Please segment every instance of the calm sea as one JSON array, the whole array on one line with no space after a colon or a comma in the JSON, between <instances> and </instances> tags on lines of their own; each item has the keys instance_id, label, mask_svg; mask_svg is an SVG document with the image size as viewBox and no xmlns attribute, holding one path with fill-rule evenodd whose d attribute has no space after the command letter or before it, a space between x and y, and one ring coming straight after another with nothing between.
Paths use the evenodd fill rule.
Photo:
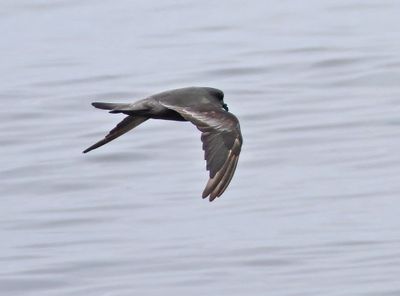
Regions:
<instances>
[{"instance_id":1,"label":"calm sea","mask_svg":"<svg viewBox=\"0 0 400 296\"><path fill-rule=\"evenodd\" d=\"M54 296L207 295L336 296L400 296L400 2L371 0L301 1L129 1L2 0L0 11L0 201L0 295ZM207 179L199 131L189 123L149 121L123 137L87 155L80 152L104 136L123 117L92 108L91 101L130 102L160 91L184 86L209 86L223 89L230 110L241 120L244 144L236 174L224 195L212 203L200 198Z\"/></svg>"}]
</instances>

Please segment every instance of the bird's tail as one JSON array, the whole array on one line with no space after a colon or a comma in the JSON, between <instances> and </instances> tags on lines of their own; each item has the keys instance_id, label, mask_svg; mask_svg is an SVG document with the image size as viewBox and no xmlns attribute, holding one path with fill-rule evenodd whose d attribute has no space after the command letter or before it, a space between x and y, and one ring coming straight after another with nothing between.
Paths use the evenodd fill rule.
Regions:
<instances>
[{"instance_id":1,"label":"bird's tail","mask_svg":"<svg viewBox=\"0 0 400 296\"><path fill-rule=\"evenodd\" d=\"M93 102L92 105L96 108L106 110L119 110L130 109L128 108L132 105L131 104L123 103L113 103L97 102Z\"/></svg>"},{"instance_id":2,"label":"bird's tail","mask_svg":"<svg viewBox=\"0 0 400 296\"><path fill-rule=\"evenodd\" d=\"M138 116L127 116L101 140L96 143L82 152L86 153L99 147L100 147L113 140L139 125L148 119L148 117ZM112 106L116 105L120 106L122 104L100 103L92 103L97 108L109 110Z\"/></svg>"},{"instance_id":3,"label":"bird's tail","mask_svg":"<svg viewBox=\"0 0 400 296\"><path fill-rule=\"evenodd\" d=\"M148 111L148 108L142 104L139 103L142 101L139 101L134 104L122 103L111 103L97 102L93 102L92 105L97 108L105 110L112 110L108 113L123 113L129 115L135 115L145 112L143 111Z\"/></svg>"}]
</instances>

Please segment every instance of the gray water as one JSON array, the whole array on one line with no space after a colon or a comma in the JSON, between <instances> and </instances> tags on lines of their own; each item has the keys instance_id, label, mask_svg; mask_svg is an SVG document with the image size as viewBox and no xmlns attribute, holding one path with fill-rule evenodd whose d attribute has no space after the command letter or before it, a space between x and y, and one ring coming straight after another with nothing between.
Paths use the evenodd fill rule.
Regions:
<instances>
[{"instance_id":1,"label":"gray water","mask_svg":"<svg viewBox=\"0 0 400 296\"><path fill-rule=\"evenodd\" d=\"M0 165L0 295L283 295L287 296L400 295L400 2L376 0L294 1L108 1L2 0L0 11L0 140L1 144ZM217 87L223 90L230 109L241 121L244 144L236 173L224 196L211 203L200 198L207 179L199 132L189 123L150 120L132 132L102 148L85 155L81 151L104 136L122 117L92 108L90 101L129 102L163 90L192 85Z\"/></svg>"}]
</instances>

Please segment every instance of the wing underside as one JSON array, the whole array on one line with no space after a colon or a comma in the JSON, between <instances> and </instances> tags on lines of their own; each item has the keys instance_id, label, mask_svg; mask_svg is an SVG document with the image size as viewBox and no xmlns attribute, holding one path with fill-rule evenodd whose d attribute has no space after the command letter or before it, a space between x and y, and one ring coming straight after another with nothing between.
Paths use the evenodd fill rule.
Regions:
<instances>
[{"instance_id":1,"label":"wing underside","mask_svg":"<svg viewBox=\"0 0 400 296\"><path fill-rule=\"evenodd\" d=\"M203 199L209 196L210 202L223 194L230 182L234 174L237 164L243 141L238 120L233 114L222 109L218 109L213 105L200 111L189 107L179 107L161 103L166 107L179 113L187 120L191 122L202 132L201 139L203 143L204 156L207 164L206 168L209 172L209 179L202 195Z\"/></svg>"}]
</instances>

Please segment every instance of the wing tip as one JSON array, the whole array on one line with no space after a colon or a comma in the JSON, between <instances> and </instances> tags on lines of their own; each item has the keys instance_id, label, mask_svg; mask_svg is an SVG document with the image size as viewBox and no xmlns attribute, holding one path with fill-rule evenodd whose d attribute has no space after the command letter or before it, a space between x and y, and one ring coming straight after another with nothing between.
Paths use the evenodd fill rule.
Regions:
<instances>
[{"instance_id":1,"label":"wing tip","mask_svg":"<svg viewBox=\"0 0 400 296\"><path fill-rule=\"evenodd\" d=\"M211 202L215 200L218 196L214 196L210 194L212 193L206 192L206 190L204 190L202 196L203 199L205 199L209 197L209 202Z\"/></svg>"},{"instance_id":2,"label":"wing tip","mask_svg":"<svg viewBox=\"0 0 400 296\"><path fill-rule=\"evenodd\" d=\"M97 148L98 148L97 145L98 143L95 144L89 147L83 151L81 152L84 154L85 154Z\"/></svg>"},{"instance_id":3,"label":"wing tip","mask_svg":"<svg viewBox=\"0 0 400 296\"><path fill-rule=\"evenodd\" d=\"M226 161L224 165L221 170L217 172L213 178L210 178L204 190L202 195L203 199L209 196L210 202L221 196L225 191L230 183L235 172L238 160L238 156L231 154Z\"/></svg>"}]
</instances>

